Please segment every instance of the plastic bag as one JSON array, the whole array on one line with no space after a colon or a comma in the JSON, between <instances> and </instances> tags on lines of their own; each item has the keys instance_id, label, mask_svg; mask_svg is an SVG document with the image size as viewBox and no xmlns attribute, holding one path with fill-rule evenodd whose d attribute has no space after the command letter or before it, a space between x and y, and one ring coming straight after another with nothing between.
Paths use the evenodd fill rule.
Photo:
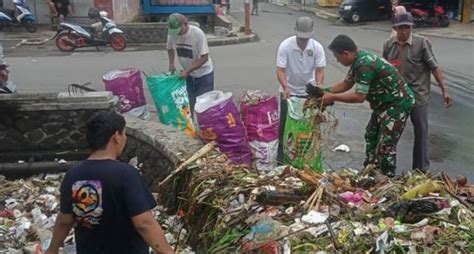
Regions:
<instances>
[{"instance_id":1,"label":"plastic bag","mask_svg":"<svg viewBox=\"0 0 474 254\"><path fill-rule=\"evenodd\" d=\"M177 75L170 75L162 74L160 75L147 77L147 84L155 104L160 122L167 125L170 125L182 131L187 135L194 138L196 135L192 120L188 96L186 88L186 80Z\"/></svg>"},{"instance_id":2,"label":"plastic bag","mask_svg":"<svg viewBox=\"0 0 474 254\"><path fill-rule=\"evenodd\" d=\"M232 100L232 93L225 93L221 91L211 91L197 97L195 108L196 117L199 125L201 137L207 142L216 141L219 149L228 156L229 160L238 164L250 164L252 159L251 150L246 135L245 129L240 118L240 115L236 106Z\"/></svg>"},{"instance_id":3,"label":"plastic bag","mask_svg":"<svg viewBox=\"0 0 474 254\"><path fill-rule=\"evenodd\" d=\"M255 162L256 168L259 170L269 171L276 167L278 144L279 119L278 106L278 102L276 97L265 94L260 91L247 91L242 96L240 100L240 107L243 123L246 128L250 146L251 146Z\"/></svg>"},{"instance_id":4,"label":"plastic bag","mask_svg":"<svg viewBox=\"0 0 474 254\"><path fill-rule=\"evenodd\" d=\"M288 112L285 125L283 140L283 144L284 162L298 168L302 168L306 165L315 170L322 172L322 156L321 151L318 151L316 155L307 159L311 149L312 133L314 127L311 120L315 113L310 110L304 112L303 109L305 98L291 97L287 100L288 106Z\"/></svg>"},{"instance_id":5,"label":"plastic bag","mask_svg":"<svg viewBox=\"0 0 474 254\"><path fill-rule=\"evenodd\" d=\"M116 96L118 96L121 104L121 113L127 114L146 120L148 119L149 113L143 89L143 85L140 71L133 68L125 69L112 70L103 75L103 81L105 85L105 90L112 92Z\"/></svg>"}]
</instances>

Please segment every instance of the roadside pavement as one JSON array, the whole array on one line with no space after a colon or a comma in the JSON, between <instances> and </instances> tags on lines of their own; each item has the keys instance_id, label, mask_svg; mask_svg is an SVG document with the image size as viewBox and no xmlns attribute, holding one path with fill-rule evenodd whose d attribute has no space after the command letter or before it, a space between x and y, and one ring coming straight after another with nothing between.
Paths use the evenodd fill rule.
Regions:
<instances>
[{"instance_id":1,"label":"roadside pavement","mask_svg":"<svg viewBox=\"0 0 474 254\"><path fill-rule=\"evenodd\" d=\"M51 30L49 25L39 26L37 33L27 33L20 29L15 29L12 31L0 32L2 38L1 41L3 45L4 52L10 57L35 56L56 56L73 54L75 53L67 53L59 51L56 47L53 38L56 32ZM254 33L247 35L243 32L243 27L236 19L229 15L225 15L220 18L233 25L232 29L228 34L224 35L206 34L209 46L220 46L245 43L258 41L258 36ZM129 44L125 51L129 52L134 51L165 49L165 43L148 43L146 44ZM78 49L82 52L88 52L97 51L95 47L91 47L83 49ZM99 48L101 52L114 51L109 47L100 46Z\"/></svg>"},{"instance_id":2,"label":"roadside pavement","mask_svg":"<svg viewBox=\"0 0 474 254\"><path fill-rule=\"evenodd\" d=\"M279 2L273 4L283 6L293 10L312 13L321 18L335 23L339 25L350 26L362 26L366 29L370 29L384 31L391 31L391 23L389 20L377 21L363 22L355 24L348 23L340 19L339 20L338 7L322 7L315 4L313 5L304 5L296 3L283 3ZM454 39L474 40L474 23L468 24L461 23L457 21L451 21L449 27L429 28L418 28L414 31L420 35Z\"/></svg>"}]
</instances>

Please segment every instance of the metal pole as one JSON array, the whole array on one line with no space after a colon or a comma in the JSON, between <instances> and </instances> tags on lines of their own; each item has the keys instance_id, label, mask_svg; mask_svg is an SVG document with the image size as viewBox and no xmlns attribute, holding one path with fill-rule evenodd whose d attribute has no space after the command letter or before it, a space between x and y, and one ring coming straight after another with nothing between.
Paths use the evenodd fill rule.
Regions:
<instances>
[{"instance_id":1,"label":"metal pole","mask_svg":"<svg viewBox=\"0 0 474 254\"><path fill-rule=\"evenodd\" d=\"M250 25L250 0L245 0L244 3L244 31L246 35L247 35L251 34Z\"/></svg>"}]
</instances>

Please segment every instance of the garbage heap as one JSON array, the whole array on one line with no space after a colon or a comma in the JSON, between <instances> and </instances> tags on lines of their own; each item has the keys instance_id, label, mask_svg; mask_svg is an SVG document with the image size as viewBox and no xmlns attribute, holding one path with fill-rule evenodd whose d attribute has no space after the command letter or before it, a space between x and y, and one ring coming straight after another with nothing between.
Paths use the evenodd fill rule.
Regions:
<instances>
[{"instance_id":1,"label":"garbage heap","mask_svg":"<svg viewBox=\"0 0 474 254\"><path fill-rule=\"evenodd\" d=\"M474 185L469 184L464 176L454 180L443 173L432 175L419 172L412 172L393 178L389 178L370 168L361 172L349 169L333 172L316 173L310 170L300 170L287 166L278 167L262 175L245 167L229 164L224 154L211 153L196 161L194 166L177 174L163 186L163 193L169 188L181 188L176 199L180 201L177 209L167 209L161 205L154 210L157 219L165 230L166 237L178 253L231 253L235 252L262 253L336 252L347 253L377 252L474 253ZM31 253L47 246L50 240L53 225L59 206L59 186L63 175L43 175L12 181L0 178L0 253ZM74 245L72 231L61 253L74 253L67 251Z\"/></svg>"},{"instance_id":2,"label":"garbage heap","mask_svg":"<svg viewBox=\"0 0 474 254\"><path fill-rule=\"evenodd\" d=\"M199 169L176 176L190 179L178 198L183 202L175 214L188 234L184 238L174 237L184 243L190 244L196 252L217 253L247 252L252 253L291 253L323 251L328 253L399 252L451 253L455 252L474 253L474 185L468 184L466 178L452 179L444 173L432 175L414 171L391 179L370 168L361 172L349 169L333 172L317 173L310 170L298 170L288 166L279 167L265 174L259 174L238 166L228 164L220 154L201 159ZM174 245L179 246L180 242L174 241Z\"/></svg>"},{"instance_id":3,"label":"garbage heap","mask_svg":"<svg viewBox=\"0 0 474 254\"><path fill-rule=\"evenodd\" d=\"M8 180L0 174L0 253L13 254L32 253L36 254L46 250L51 241L53 228L59 208L60 194L59 190L61 182L64 177L64 173L60 174L41 174L28 178L16 180ZM176 242L174 236L176 228L182 231L181 238L186 237L186 232L177 216L171 216L165 213L166 209L161 205L152 210L157 219L167 231L166 236L170 242ZM64 242L64 246L59 251L60 254L75 254L74 230L72 230L66 238ZM182 253L193 253L190 247L181 242L179 252Z\"/></svg>"}]
</instances>

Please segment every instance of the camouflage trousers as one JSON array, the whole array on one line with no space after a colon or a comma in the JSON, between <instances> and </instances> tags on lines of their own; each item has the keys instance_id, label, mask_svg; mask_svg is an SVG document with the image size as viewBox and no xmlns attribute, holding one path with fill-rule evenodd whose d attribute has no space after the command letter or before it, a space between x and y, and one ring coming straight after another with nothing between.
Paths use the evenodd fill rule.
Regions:
<instances>
[{"instance_id":1,"label":"camouflage trousers","mask_svg":"<svg viewBox=\"0 0 474 254\"><path fill-rule=\"evenodd\" d=\"M401 108L395 105L383 108L384 109L375 109L372 113L371 118L366 128L365 138L366 144L366 159L363 166L373 164L385 174L391 176L395 175L396 165L396 150L398 141L404 129L410 110Z\"/></svg>"}]
</instances>

